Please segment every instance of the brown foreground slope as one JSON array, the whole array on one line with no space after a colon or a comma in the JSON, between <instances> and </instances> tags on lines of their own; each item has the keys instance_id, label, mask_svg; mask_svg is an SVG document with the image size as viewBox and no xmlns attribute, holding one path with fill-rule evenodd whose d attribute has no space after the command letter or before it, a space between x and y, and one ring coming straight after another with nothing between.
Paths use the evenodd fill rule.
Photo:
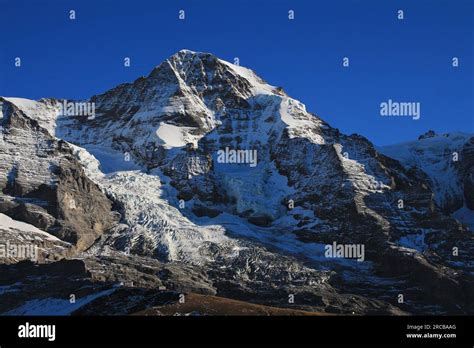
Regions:
<instances>
[{"instance_id":1,"label":"brown foreground slope","mask_svg":"<svg viewBox=\"0 0 474 348\"><path fill-rule=\"evenodd\" d=\"M215 315L219 316L223 315L244 316L309 316L332 315L325 313L272 307L261 305L225 298L214 296L190 293L185 296L185 303L177 303L148 308L133 314L134 315L154 316L155 315Z\"/></svg>"}]
</instances>

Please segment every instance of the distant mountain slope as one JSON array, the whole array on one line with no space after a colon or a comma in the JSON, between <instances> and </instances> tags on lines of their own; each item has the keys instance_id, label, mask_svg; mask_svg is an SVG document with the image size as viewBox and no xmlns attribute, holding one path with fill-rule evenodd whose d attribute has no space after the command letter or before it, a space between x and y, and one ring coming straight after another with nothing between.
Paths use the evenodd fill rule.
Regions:
<instances>
[{"instance_id":1,"label":"distant mountain slope","mask_svg":"<svg viewBox=\"0 0 474 348\"><path fill-rule=\"evenodd\" d=\"M418 140L379 148L380 152L398 160L407 168L419 168L427 175L430 186L435 194L436 203L447 213L451 214L470 227L474 231L474 186L474 135L465 133L450 133L439 135L431 131L422 136Z\"/></svg>"}]
</instances>

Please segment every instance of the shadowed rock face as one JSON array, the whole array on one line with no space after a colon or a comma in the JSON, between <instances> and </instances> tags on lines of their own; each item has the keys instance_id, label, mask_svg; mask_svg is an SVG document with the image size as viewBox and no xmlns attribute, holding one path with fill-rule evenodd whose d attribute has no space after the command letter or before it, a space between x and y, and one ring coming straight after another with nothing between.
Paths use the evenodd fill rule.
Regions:
<instances>
[{"instance_id":1,"label":"shadowed rock face","mask_svg":"<svg viewBox=\"0 0 474 348\"><path fill-rule=\"evenodd\" d=\"M466 205L469 209L474 210L474 137L471 137L469 141L463 147L461 155L463 167L461 172L463 178L464 188L463 192Z\"/></svg>"},{"instance_id":2,"label":"shadowed rock face","mask_svg":"<svg viewBox=\"0 0 474 348\"><path fill-rule=\"evenodd\" d=\"M73 245L76 251L85 250L105 231L114 225L116 218L111 209L112 203L101 191L98 186L85 176L82 166L74 157L67 143L52 136L34 120L28 117L14 105L1 98L3 105L2 131L0 137L0 211L17 220L26 222L43 230Z\"/></svg>"},{"instance_id":3,"label":"shadowed rock face","mask_svg":"<svg viewBox=\"0 0 474 348\"><path fill-rule=\"evenodd\" d=\"M464 201L469 209L472 205L472 144L462 148L463 161L451 167L462 180L453 183L454 190L439 199L439 184L419 166L409 165L375 148L369 140L357 134L344 135L307 110L303 104L263 81L250 70L227 63L209 54L182 50L154 69L150 75L91 98L96 104L96 119L63 118L50 123L42 110L55 101L39 102L35 113L28 115L11 103L5 101L3 141L0 184L5 198L0 211L39 227L87 252L83 254L94 282L129 282L146 289L165 286L174 290L204 293L274 306L288 306L288 294L296 295L299 309L334 313L379 314L428 313L472 313L474 239L471 232L449 214ZM332 242L365 245L365 262L327 260L319 249ZM216 152L225 148L257 151L258 165L220 163ZM121 158L127 152L140 170L126 170L121 159L114 163L116 172L106 175L100 172L103 151ZM131 293L123 291L103 303L106 312ZM106 192L123 215L119 225L115 225L110 202L102 192ZM81 147L72 151L70 145L49 135L45 128L52 129L57 137ZM30 155L15 161L16 148L25 149ZM434 154L434 161L445 161L445 149ZM140 292L141 297L160 302L148 292ZM92 313L101 307L91 305L81 313ZM397 295L405 294L406 303L398 304ZM430 141L437 135L431 134L419 141ZM97 153L98 161L88 152Z\"/></svg>"}]
</instances>

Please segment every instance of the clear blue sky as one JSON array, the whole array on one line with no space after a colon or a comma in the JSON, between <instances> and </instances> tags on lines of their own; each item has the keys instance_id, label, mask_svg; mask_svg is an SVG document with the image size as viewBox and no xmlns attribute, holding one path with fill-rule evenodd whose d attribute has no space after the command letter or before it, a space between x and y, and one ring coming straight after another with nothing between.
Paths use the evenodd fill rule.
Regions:
<instances>
[{"instance_id":1,"label":"clear blue sky","mask_svg":"<svg viewBox=\"0 0 474 348\"><path fill-rule=\"evenodd\" d=\"M474 0L280 0L161 0L156 1L134 0L0 0L0 95L30 98L53 97L74 99L86 98L149 73L152 68L180 49L210 52L228 61L238 56L242 65L251 68L269 83L284 87L288 94L306 104L308 109L345 133L360 133L379 145L414 139L429 128L439 132L458 131L473 132L474 102L473 84ZM406 118L384 118L379 115L380 103L388 100L421 102L421 119L417 121ZM126 55L133 60L130 68L123 68L123 59ZM350 58L350 68L342 68L342 59L345 55ZM452 56L459 57L460 65L456 70L451 65ZM76 10L77 19L71 22L67 16L70 9ZM402 22L396 18L398 9L404 9L405 18ZM14 67L14 57L22 57L21 69ZM289 21L287 16L289 8L295 10L295 20ZM178 20L179 9L186 10L186 20Z\"/></svg>"}]
</instances>

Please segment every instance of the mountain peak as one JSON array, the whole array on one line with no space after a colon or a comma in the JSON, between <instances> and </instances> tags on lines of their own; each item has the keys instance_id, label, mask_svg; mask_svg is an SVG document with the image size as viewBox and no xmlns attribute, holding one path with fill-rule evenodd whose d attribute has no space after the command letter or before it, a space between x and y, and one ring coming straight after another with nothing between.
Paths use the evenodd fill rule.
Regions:
<instances>
[{"instance_id":1,"label":"mountain peak","mask_svg":"<svg viewBox=\"0 0 474 348\"><path fill-rule=\"evenodd\" d=\"M210 53L198 51L194 51L187 49L182 49L180 50L174 54L172 55L175 56L179 55L186 56L193 56L197 55L198 56L207 55L214 56Z\"/></svg>"},{"instance_id":2,"label":"mountain peak","mask_svg":"<svg viewBox=\"0 0 474 348\"><path fill-rule=\"evenodd\" d=\"M172 82L176 78L181 86L185 85L196 88L200 92L213 90L222 92L224 88L245 99L250 97L263 94L268 95L276 94L281 95L285 94L282 90L270 85L261 78L252 70L229 62L219 58L213 54L205 52L197 52L186 49L182 49L171 56L159 65L149 75L155 79L162 80L165 74Z\"/></svg>"},{"instance_id":3,"label":"mountain peak","mask_svg":"<svg viewBox=\"0 0 474 348\"><path fill-rule=\"evenodd\" d=\"M220 60L216 56L210 53L204 52L198 52L186 49L182 49L169 57L165 62L174 62L183 64L186 62L193 62L197 63L201 61L206 61L216 63Z\"/></svg>"},{"instance_id":4,"label":"mountain peak","mask_svg":"<svg viewBox=\"0 0 474 348\"><path fill-rule=\"evenodd\" d=\"M195 51L193 51L188 49L182 49L176 53L194 54L197 52Z\"/></svg>"},{"instance_id":5,"label":"mountain peak","mask_svg":"<svg viewBox=\"0 0 474 348\"><path fill-rule=\"evenodd\" d=\"M423 134L418 137L418 140L421 140L429 138L433 138L433 137L437 136L436 132L432 130L431 130L427 131L427 132Z\"/></svg>"}]
</instances>

